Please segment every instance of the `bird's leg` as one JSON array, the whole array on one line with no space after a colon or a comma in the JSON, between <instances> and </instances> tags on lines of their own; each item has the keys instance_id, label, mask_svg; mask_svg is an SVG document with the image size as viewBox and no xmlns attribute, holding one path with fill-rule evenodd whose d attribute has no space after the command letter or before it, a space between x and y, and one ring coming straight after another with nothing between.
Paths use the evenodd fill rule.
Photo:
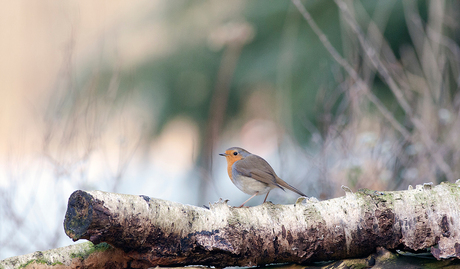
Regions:
<instances>
[{"instance_id":1,"label":"bird's leg","mask_svg":"<svg viewBox=\"0 0 460 269\"><path fill-rule=\"evenodd\" d=\"M265 198L263 203L265 203L269 194L270 191L268 191Z\"/></svg>"},{"instance_id":2,"label":"bird's leg","mask_svg":"<svg viewBox=\"0 0 460 269\"><path fill-rule=\"evenodd\" d=\"M250 200L257 195L258 195L259 192L257 192L253 195L242 204L238 207L240 208L243 207L245 203L246 203Z\"/></svg>"}]
</instances>

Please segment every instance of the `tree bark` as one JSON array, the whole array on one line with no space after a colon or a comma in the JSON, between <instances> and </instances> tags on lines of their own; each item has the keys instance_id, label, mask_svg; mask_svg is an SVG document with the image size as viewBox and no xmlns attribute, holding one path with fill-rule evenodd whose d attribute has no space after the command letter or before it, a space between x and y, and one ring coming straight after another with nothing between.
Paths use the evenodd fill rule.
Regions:
<instances>
[{"instance_id":1,"label":"tree bark","mask_svg":"<svg viewBox=\"0 0 460 269\"><path fill-rule=\"evenodd\" d=\"M211 205L208 209L140 196L109 193L98 191L76 191L70 196L64 224L66 234L74 240L87 239L95 244L106 242L123 251L131 267L138 268L153 266L208 265L221 267L262 265L272 263L301 263L359 257L364 257L374 252L377 247L415 251L431 247L432 254L438 259L460 257L460 188L458 183L444 183L435 187L427 183L405 191L383 192L364 190L353 193L345 186L346 196L319 202L315 199L308 199L305 204L302 197L294 205L276 205L269 203L249 208L234 208L221 201Z\"/></svg>"}]
</instances>

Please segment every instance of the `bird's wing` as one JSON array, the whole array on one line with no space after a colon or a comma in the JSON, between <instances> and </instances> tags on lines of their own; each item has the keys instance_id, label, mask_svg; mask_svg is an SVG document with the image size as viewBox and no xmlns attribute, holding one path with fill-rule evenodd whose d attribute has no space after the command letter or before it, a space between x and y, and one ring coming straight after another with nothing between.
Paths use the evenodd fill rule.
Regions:
<instances>
[{"instance_id":1,"label":"bird's wing","mask_svg":"<svg viewBox=\"0 0 460 269\"><path fill-rule=\"evenodd\" d=\"M234 163L234 167L242 176L250 177L267 184L274 185L284 190L284 188L277 183L277 178L276 174L271 166L262 158L256 155L250 155Z\"/></svg>"},{"instance_id":2,"label":"bird's wing","mask_svg":"<svg viewBox=\"0 0 460 269\"><path fill-rule=\"evenodd\" d=\"M233 170L237 170L236 172L244 176L253 178L264 183L276 186L283 190L288 189L302 196L309 197L294 187L287 183L277 176L272 167L262 158L256 155L252 154L234 163Z\"/></svg>"}]
</instances>

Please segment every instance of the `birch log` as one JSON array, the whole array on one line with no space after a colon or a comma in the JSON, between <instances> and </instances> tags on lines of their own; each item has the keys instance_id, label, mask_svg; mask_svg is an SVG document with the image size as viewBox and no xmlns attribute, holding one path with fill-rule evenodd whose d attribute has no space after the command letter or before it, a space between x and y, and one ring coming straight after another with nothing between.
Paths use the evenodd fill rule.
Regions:
<instances>
[{"instance_id":1,"label":"birch log","mask_svg":"<svg viewBox=\"0 0 460 269\"><path fill-rule=\"evenodd\" d=\"M460 187L458 183L443 183L435 187L429 184L421 185L405 191L385 192L363 190L353 193L346 188L346 196L319 202L315 199L306 200L302 197L293 205L275 205L269 202L258 206L247 208L234 208L221 201L210 205L209 209L141 196L116 194L97 191L76 191L70 196L64 224L66 234L74 240L87 239L94 243L106 242L126 253L125 259L135 268L154 266L203 265L223 267L230 266L250 266L274 263L301 263L368 256L378 247L415 251L430 248L433 255L438 259L460 257Z\"/></svg>"}]
</instances>

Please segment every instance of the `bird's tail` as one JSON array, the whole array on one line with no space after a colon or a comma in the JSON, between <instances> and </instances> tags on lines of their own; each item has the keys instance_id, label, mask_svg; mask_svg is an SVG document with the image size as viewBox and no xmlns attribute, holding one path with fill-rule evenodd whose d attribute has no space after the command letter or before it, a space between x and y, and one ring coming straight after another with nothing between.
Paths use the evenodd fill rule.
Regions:
<instances>
[{"instance_id":1,"label":"bird's tail","mask_svg":"<svg viewBox=\"0 0 460 269\"><path fill-rule=\"evenodd\" d=\"M285 188L298 194L305 197L309 197L308 196L301 192L301 191L290 185L278 177L276 178L276 182L279 186L284 187L281 189Z\"/></svg>"}]
</instances>

